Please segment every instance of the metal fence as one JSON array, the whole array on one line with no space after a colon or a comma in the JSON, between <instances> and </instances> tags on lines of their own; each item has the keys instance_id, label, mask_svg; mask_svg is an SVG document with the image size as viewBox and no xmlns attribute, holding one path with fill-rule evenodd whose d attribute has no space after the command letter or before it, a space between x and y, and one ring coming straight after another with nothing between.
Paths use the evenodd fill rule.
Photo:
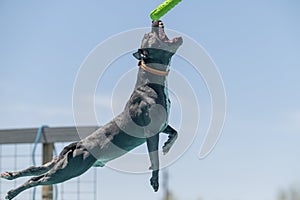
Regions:
<instances>
[{"instance_id":1,"label":"metal fence","mask_svg":"<svg viewBox=\"0 0 300 200\"><path fill-rule=\"evenodd\" d=\"M34 147L34 143L28 143L28 140L34 141L34 134L31 133L39 129L19 129L17 130L0 130L0 172L11 171L18 171L32 166L32 152ZM54 200L80 200L82 199L97 200L97 168L92 168L81 176L53 186L53 194L49 196ZM78 140L75 127L68 127L66 128L47 128L47 130L43 132L45 138L51 138L51 141L58 153L68 144L72 141ZM45 186L37 186L34 193L34 188L26 190L16 197L14 200L31 200L35 199L37 200L41 199L46 200L50 199L44 197L42 189ZM7 191L20 185L29 179L29 177L22 177L14 180L8 180L0 179L0 199L3 199ZM45 140L41 138L37 146L35 155L36 165L40 165L42 164L45 152L44 144ZM84 127L87 135L96 129L98 127ZM58 129L61 134L56 134ZM14 138L15 143L11 143ZM70 142L66 142L66 140L70 140ZM65 142L58 142L62 140ZM66 133L65 137L62 136ZM73 129L73 133L71 133Z\"/></svg>"}]
</instances>

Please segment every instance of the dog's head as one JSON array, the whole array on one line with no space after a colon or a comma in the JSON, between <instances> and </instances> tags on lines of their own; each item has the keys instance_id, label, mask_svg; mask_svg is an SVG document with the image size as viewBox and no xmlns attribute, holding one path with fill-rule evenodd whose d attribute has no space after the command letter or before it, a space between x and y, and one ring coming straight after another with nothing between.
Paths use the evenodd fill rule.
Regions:
<instances>
[{"instance_id":1,"label":"dog's head","mask_svg":"<svg viewBox=\"0 0 300 200\"><path fill-rule=\"evenodd\" d=\"M169 65L170 60L171 58L176 52L180 45L182 45L183 41L181 37L176 37L170 40L167 36L164 30L164 26L161 20L157 20L152 22L152 28L151 32L147 33L144 37L141 44L141 48L137 52L133 54L138 60L143 60L146 64L149 63L157 63L165 65Z\"/></svg>"}]
</instances>

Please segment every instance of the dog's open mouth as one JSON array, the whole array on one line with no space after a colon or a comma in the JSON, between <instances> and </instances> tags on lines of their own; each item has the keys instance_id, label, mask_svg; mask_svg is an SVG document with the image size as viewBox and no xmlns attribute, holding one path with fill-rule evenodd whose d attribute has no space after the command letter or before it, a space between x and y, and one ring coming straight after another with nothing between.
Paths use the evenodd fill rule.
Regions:
<instances>
[{"instance_id":1,"label":"dog's open mouth","mask_svg":"<svg viewBox=\"0 0 300 200\"><path fill-rule=\"evenodd\" d=\"M169 39L166 34L164 30L164 25L162 21L158 20L159 21L153 21L152 24L152 32L155 32L158 36L161 41L167 44L171 45L175 45L179 47L182 43L182 38L180 37L176 37L172 39Z\"/></svg>"},{"instance_id":2,"label":"dog's open mouth","mask_svg":"<svg viewBox=\"0 0 300 200\"><path fill-rule=\"evenodd\" d=\"M182 45L183 41L182 37L176 37L172 39L169 39L166 34L164 30L164 25L162 21L161 20L157 20L152 22L152 28L150 32L144 35L144 37L141 44L141 48L139 49L158 49L167 52L171 53L172 55L176 53L177 49ZM157 55L157 57L161 56L163 55ZM151 58L151 56L153 57L155 55L150 55Z\"/></svg>"}]
</instances>

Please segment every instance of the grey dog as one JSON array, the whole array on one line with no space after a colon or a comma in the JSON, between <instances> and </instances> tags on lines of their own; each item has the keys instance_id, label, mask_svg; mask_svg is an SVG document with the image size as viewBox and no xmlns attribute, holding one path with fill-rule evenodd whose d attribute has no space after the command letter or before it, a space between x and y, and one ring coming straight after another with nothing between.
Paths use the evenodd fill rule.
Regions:
<instances>
[{"instance_id":1,"label":"grey dog","mask_svg":"<svg viewBox=\"0 0 300 200\"><path fill-rule=\"evenodd\" d=\"M137 52L132 55L139 60L139 69L137 77L137 81L133 92L125 107L124 111L118 115L111 121L97 130L88 137L65 147L60 154L49 162L41 166L33 166L21 171L15 172L3 172L0 177L10 180L25 176L34 176L22 185L9 191L6 196L6 200L10 200L26 189L40 185L49 185L59 183L80 175L87 171L91 166L103 166L108 162L125 154L140 145L146 142L151 164L152 176L149 182L156 192L159 187L159 156L158 152L159 136L161 132L168 134L168 139L163 146L163 154L167 153L177 138L177 131L172 128L168 123L168 117L170 106L170 101L168 97L167 78L171 58L182 43L182 37L177 37L171 40L166 36L162 21L158 20L152 22L152 28L150 32L145 35L142 41L141 47Z\"/></svg>"}]
</instances>

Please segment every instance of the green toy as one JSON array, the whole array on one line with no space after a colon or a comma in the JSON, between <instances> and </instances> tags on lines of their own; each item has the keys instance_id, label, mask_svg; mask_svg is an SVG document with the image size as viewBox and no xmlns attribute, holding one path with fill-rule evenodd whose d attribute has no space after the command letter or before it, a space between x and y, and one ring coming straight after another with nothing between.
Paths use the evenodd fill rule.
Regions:
<instances>
[{"instance_id":1,"label":"green toy","mask_svg":"<svg viewBox=\"0 0 300 200\"><path fill-rule=\"evenodd\" d=\"M169 11L178 4L178 3L182 1L183 0L167 0L161 4L154 10L150 13L150 16L152 20L158 20Z\"/></svg>"}]
</instances>

